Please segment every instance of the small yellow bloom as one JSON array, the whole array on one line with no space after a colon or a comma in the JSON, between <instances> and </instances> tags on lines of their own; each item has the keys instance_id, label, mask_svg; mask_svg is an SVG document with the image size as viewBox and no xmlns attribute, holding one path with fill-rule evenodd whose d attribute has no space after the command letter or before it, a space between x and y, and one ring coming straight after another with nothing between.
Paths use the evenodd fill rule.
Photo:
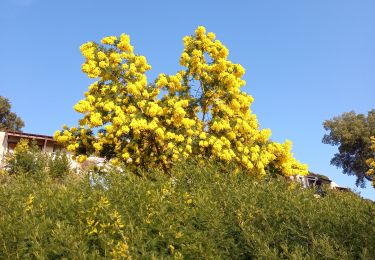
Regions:
<instances>
[{"instance_id":1,"label":"small yellow bloom","mask_svg":"<svg viewBox=\"0 0 375 260\"><path fill-rule=\"evenodd\" d=\"M106 44L110 45L114 44L117 39L117 37L115 36L109 36L104 38L100 41L104 44Z\"/></svg>"}]
</instances>

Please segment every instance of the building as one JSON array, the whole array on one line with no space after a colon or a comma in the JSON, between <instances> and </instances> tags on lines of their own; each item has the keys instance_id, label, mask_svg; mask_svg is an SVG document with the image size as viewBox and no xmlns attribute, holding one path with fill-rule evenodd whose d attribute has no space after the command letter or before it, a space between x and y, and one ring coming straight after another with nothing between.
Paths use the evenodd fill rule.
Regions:
<instances>
[{"instance_id":1,"label":"building","mask_svg":"<svg viewBox=\"0 0 375 260\"><path fill-rule=\"evenodd\" d=\"M54 141L52 136L48 136L44 135L34 134L19 132L7 131L9 132L0 132L0 142L2 145L0 148L0 156L5 156L3 155L7 152L13 152L13 151L17 144L21 139L35 140L40 149L45 152L52 153L56 151L59 148L55 141Z\"/></svg>"},{"instance_id":2,"label":"building","mask_svg":"<svg viewBox=\"0 0 375 260\"><path fill-rule=\"evenodd\" d=\"M341 187L326 176L319 174L309 172L309 174L305 176L298 175L294 176L292 176L292 180L296 180L299 183L305 188L312 188L316 187L320 188L321 186L325 186L331 188L329 189L333 189L343 191L347 191L350 189L342 187Z\"/></svg>"}]
</instances>

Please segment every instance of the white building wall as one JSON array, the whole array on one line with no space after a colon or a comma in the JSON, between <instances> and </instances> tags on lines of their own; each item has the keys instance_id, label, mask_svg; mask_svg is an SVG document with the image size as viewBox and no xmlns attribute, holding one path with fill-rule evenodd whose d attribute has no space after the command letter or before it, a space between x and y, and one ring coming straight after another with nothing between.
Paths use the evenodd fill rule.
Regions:
<instances>
[{"instance_id":1,"label":"white building wall","mask_svg":"<svg viewBox=\"0 0 375 260\"><path fill-rule=\"evenodd\" d=\"M1 132L0 130L0 167L2 166L4 157L6 152L7 146L7 136L6 132Z\"/></svg>"}]
</instances>

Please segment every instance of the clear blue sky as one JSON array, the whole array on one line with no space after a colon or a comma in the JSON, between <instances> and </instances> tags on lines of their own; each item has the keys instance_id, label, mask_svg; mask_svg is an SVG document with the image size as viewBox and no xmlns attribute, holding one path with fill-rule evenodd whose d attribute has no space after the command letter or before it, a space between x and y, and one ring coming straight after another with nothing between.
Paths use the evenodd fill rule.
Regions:
<instances>
[{"instance_id":1,"label":"clear blue sky","mask_svg":"<svg viewBox=\"0 0 375 260\"><path fill-rule=\"evenodd\" d=\"M182 37L193 32L198 25L203 25L210 31L216 32L217 37L230 49L230 58L233 62L240 63L246 68L246 91L254 96L253 112L257 114L262 128L269 128L273 131L272 139L282 142L290 138L294 144L293 150L296 157L310 166L310 170L327 175L340 185L354 188L355 178L343 175L340 170L330 165L330 159L337 149L321 143L323 134L322 121L350 110L365 113L374 107L375 85L375 1L354 0L272 1L105 1L86 0L73 1L23 0L0 0L0 48L1 52L0 69L0 94L9 98L16 113L27 123L23 131L50 135L64 124L75 125L79 115L71 108L82 96L90 82L81 71L82 58L78 47L88 40L98 40L109 35L130 34L137 53L145 55L153 68L148 80L153 80L158 73L173 73L179 69L178 58L182 50ZM366 189L357 188L363 196L375 199L375 190L368 184Z\"/></svg>"}]
</instances>

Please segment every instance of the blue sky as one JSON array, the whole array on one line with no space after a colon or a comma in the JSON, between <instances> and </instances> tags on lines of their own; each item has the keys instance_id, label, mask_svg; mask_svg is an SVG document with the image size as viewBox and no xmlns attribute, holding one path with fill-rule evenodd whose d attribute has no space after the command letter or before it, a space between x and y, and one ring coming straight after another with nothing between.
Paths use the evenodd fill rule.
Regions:
<instances>
[{"instance_id":1,"label":"blue sky","mask_svg":"<svg viewBox=\"0 0 375 260\"><path fill-rule=\"evenodd\" d=\"M366 189L355 188L355 178L344 175L329 162L337 148L320 143L324 133L322 122L344 112L354 110L359 113L365 113L374 107L375 90L375 1L320 0L310 1L194 1L96 1L0 0L0 48L1 52L0 69L0 94L9 98L16 113L27 123L23 131L50 135L63 124L74 125L80 116L71 107L80 99L91 81L81 71L82 58L78 47L86 41L97 40L109 35L130 34L136 52L145 55L154 69L148 74L150 82L160 73L173 73L179 69L178 61L182 48L182 36L192 34L198 25L203 25L210 31L216 32L217 37L230 49L230 58L233 62L240 63L246 68L245 79L248 85L243 89L255 98L252 109L257 115L262 128L270 128L276 141L292 140L294 144L293 150L296 157L310 166L310 170L327 175L340 185L351 187L361 192L362 196L375 199L375 190L368 184Z\"/></svg>"}]
</instances>

